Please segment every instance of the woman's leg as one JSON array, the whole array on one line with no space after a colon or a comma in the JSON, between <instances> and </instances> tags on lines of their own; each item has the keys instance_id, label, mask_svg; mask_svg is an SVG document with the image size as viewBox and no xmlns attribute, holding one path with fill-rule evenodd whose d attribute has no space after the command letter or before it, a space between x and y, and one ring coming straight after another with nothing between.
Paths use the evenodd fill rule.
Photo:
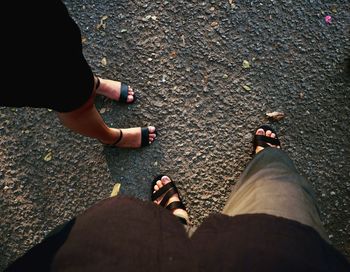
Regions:
<instances>
[{"instance_id":1,"label":"woman's leg","mask_svg":"<svg viewBox=\"0 0 350 272\"><path fill-rule=\"evenodd\" d=\"M113 144L120 136L120 129L112 128L108 127L97 110L94 104L94 100L96 91L96 83L95 85L93 94L85 104L79 108L70 112L62 112L58 113L58 116L64 126L79 134L97 139L106 144ZM127 129L123 129L123 136L120 142L115 146L119 147L136 148L141 146L142 135L140 128L131 128ZM149 144L154 141L156 136L155 131L155 127L149 126Z\"/></svg>"},{"instance_id":2,"label":"woman's leg","mask_svg":"<svg viewBox=\"0 0 350 272\"><path fill-rule=\"evenodd\" d=\"M307 180L298 173L293 163L285 152L275 146L264 148L258 146L254 158L247 167L236 184L224 208L223 213L230 216L242 214L250 214L263 213L278 216L297 221L301 223L313 227L325 240L329 240L327 236L321 222L313 190ZM267 131L266 136L271 137L271 131Z\"/></svg>"}]
</instances>

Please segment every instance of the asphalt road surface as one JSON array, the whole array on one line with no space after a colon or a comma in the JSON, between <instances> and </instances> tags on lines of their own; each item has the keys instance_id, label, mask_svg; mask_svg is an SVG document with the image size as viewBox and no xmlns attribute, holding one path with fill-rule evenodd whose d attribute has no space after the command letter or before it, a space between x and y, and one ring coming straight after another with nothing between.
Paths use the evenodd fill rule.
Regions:
<instances>
[{"instance_id":1,"label":"asphalt road surface","mask_svg":"<svg viewBox=\"0 0 350 272\"><path fill-rule=\"evenodd\" d=\"M152 146L136 150L107 149L95 140L72 133L61 125L54 112L46 109L12 108L0 108L0 270L42 239L52 229L109 195L115 182L121 183L121 194L131 195L145 200L150 200L150 182L155 174L164 173L176 180L193 222L197 226L209 213L220 212L234 184L251 158L251 146L252 132L262 123L272 123L278 132L284 149L294 161L298 169L312 184L315 189L324 224L331 241L344 255L350 256L350 188L350 79L349 68L350 46L350 4L348 0L328 1L313 0L279 1L127 1L86 1L65 1L72 16L81 28L85 55L94 72L102 77L123 80L137 89L138 101L130 106L123 106L99 97L96 104L107 124L117 127L128 127L154 125L158 128L158 139ZM266 114L274 111L283 112L285 117L278 121L267 120ZM326 23L325 16L331 16L331 21Z\"/></svg>"}]
</instances>

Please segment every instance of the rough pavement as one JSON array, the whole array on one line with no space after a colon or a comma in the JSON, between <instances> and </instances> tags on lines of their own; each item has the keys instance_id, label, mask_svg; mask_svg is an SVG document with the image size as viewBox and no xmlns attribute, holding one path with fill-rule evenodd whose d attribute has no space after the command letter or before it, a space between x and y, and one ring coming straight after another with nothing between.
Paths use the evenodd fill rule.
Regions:
<instances>
[{"instance_id":1,"label":"rough pavement","mask_svg":"<svg viewBox=\"0 0 350 272\"><path fill-rule=\"evenodd\" d=\"M82 31L85 56L98 76L126 81L138 89L138 101L132 106L122 106L98 97L97 104L106 122L113 126L128 127L152 124L158 127L158 141L150 147L138 150L105 149L98 141L74 134L61 126L54 112L44 109L0 108L0 270L42 239L50 230L102 199L108 197L115 182L121 182L121 193L149 200L150 181L156 174L165 173L176 180L194 224L198 225L208 214L222 209L232 186L251 158L251 134L256 127L266 121L265 112L280 111L285 113L285 118L274 123L285 148L302 174L306 176L315 188L326 229L333 244L343 253L350 257L350 144L348 138L350 127L350 74L346 69L350 55L350 4L347 0L329 1L312 0L282 1L105 1L84 0L65 2ZM330 25L325 22L325 15L333 16ZM242 68L243 60L249 61L250 68Z\"/></svg>"}]
</instances>

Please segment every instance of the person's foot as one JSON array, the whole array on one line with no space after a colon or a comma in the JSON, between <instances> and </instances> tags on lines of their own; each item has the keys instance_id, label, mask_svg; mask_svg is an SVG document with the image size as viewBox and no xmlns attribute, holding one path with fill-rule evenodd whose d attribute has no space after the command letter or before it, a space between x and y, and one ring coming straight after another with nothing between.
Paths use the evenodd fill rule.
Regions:
<instances>
[{"instance_id":1,"label":"person's foot","mask_svg":"<svg viewBox=\"0 0 350 272\"><path fill-rule=\"evenodd\" d=\"M99 78L100 83L96 91L97 94L105 96L113 100L119 101L120 100L121 90L121 83L122 82L105 79ZM126 103L131 103L133 102L135 98L133 89L129 86L128 87L128 93Z\"/></svg>"},{"instance_id":2,"label":"person's foot","mask_svg":"<svg viewBox=\"0 0 350 272\"><path fill-rule=\"evenodd\" d=\"M266 133L265 130L263 128L259 128L256 132L256 135L266 136L266 137L274 139L277 139L277 134L270 130L266 130ZM266 147L258 145L257 145L255 149L255 154L256 154L261 151ZM276 145L266 142L267 145L271 147L280 148L280 145L276 144Z\"/></svg>"},{"instance_id":3,"label":"person's foot","mask_svg":"<svg viewBox=\"0 0 350 272\"><path fill-rule=\"evenodd\" d=\"M140 127L134 127L136 128L116 129L112 128L113 134L114 134L112 139L110 142L106 142L100 141L104 144L109 145L113 145L113 143L115 147L124 148L140 148L142 145L142 128ZM148 128L147 126L148 132L148 144L152 144L155 141L156 137L156 128L153 126L149 126ZM122 131L122 136L120 136L120 131ZM115 144L115 143L118 139L120 139L116 144Z\"/></svg>"},{"instance_id":4,"label":"person's foot","mask_svg":"<svg viewBox=\"0 0 350 272\"><path fill-rule=\"evenodd\" d=\"M162 187L171 182L171 179L167 176L162 176L161 179L157 180L155 185L153 189L154 189L153 193L155 193L161 189ZM188 225L189 220L189 217L187 211L181 208L176 208L171 210L172 213L176 216L185 219ZM180 201L181 203L181 200L178 194L174 193L165 204L164 207L165 207L171 204L171 203ZM154 201L155 204L160 205L163 198L166 194L166 191L164 194L159 197L155 200Z\"/></svg>"}]
</instances>

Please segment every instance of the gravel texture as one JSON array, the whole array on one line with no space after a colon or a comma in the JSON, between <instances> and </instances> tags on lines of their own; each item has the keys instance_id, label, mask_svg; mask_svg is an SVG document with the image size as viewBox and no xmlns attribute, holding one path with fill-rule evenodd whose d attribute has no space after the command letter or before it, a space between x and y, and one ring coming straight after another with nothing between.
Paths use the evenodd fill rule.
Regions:
<instances>
[{"instance_id":1,"label":"gravel texture","mask_svg":"<svg viewBox=\"0 0 350 272\"><path fill-rule=\"evenodd\" d=\"M280 111L286 115L283 119L273 123L286 150L300 171L314 185L325 226L331 241L342 253L350 257L350 143L348 137L350 130L350 63L350 4L348 0L322 1L318 0L274 1L154 1L148 0L132 1L83 0L66 2L72 16L81 28L85 55L95 73L103 77L123 80L137 89L138 101L131 106L121 105L98 97L97 105L107 123L117 127L128 127L154 125L158 128L158 139L152 146L136 150L107 149L97 141L70 132L59 123L55 113L46 109L23 109L0 108L0 270L31 247L41 241L49 231L109 195L115 182L121 183L121 193L148 200L150 196L150 182L155 174L164 173L176 180L194 224L198 225L209 214L222 209L233 185L251 158L251 140L254 129L261 124L270 121L266 119L266 112ZM325 15L333 17L330 25L325 22Z\"/></svg>"}]
</instances>

